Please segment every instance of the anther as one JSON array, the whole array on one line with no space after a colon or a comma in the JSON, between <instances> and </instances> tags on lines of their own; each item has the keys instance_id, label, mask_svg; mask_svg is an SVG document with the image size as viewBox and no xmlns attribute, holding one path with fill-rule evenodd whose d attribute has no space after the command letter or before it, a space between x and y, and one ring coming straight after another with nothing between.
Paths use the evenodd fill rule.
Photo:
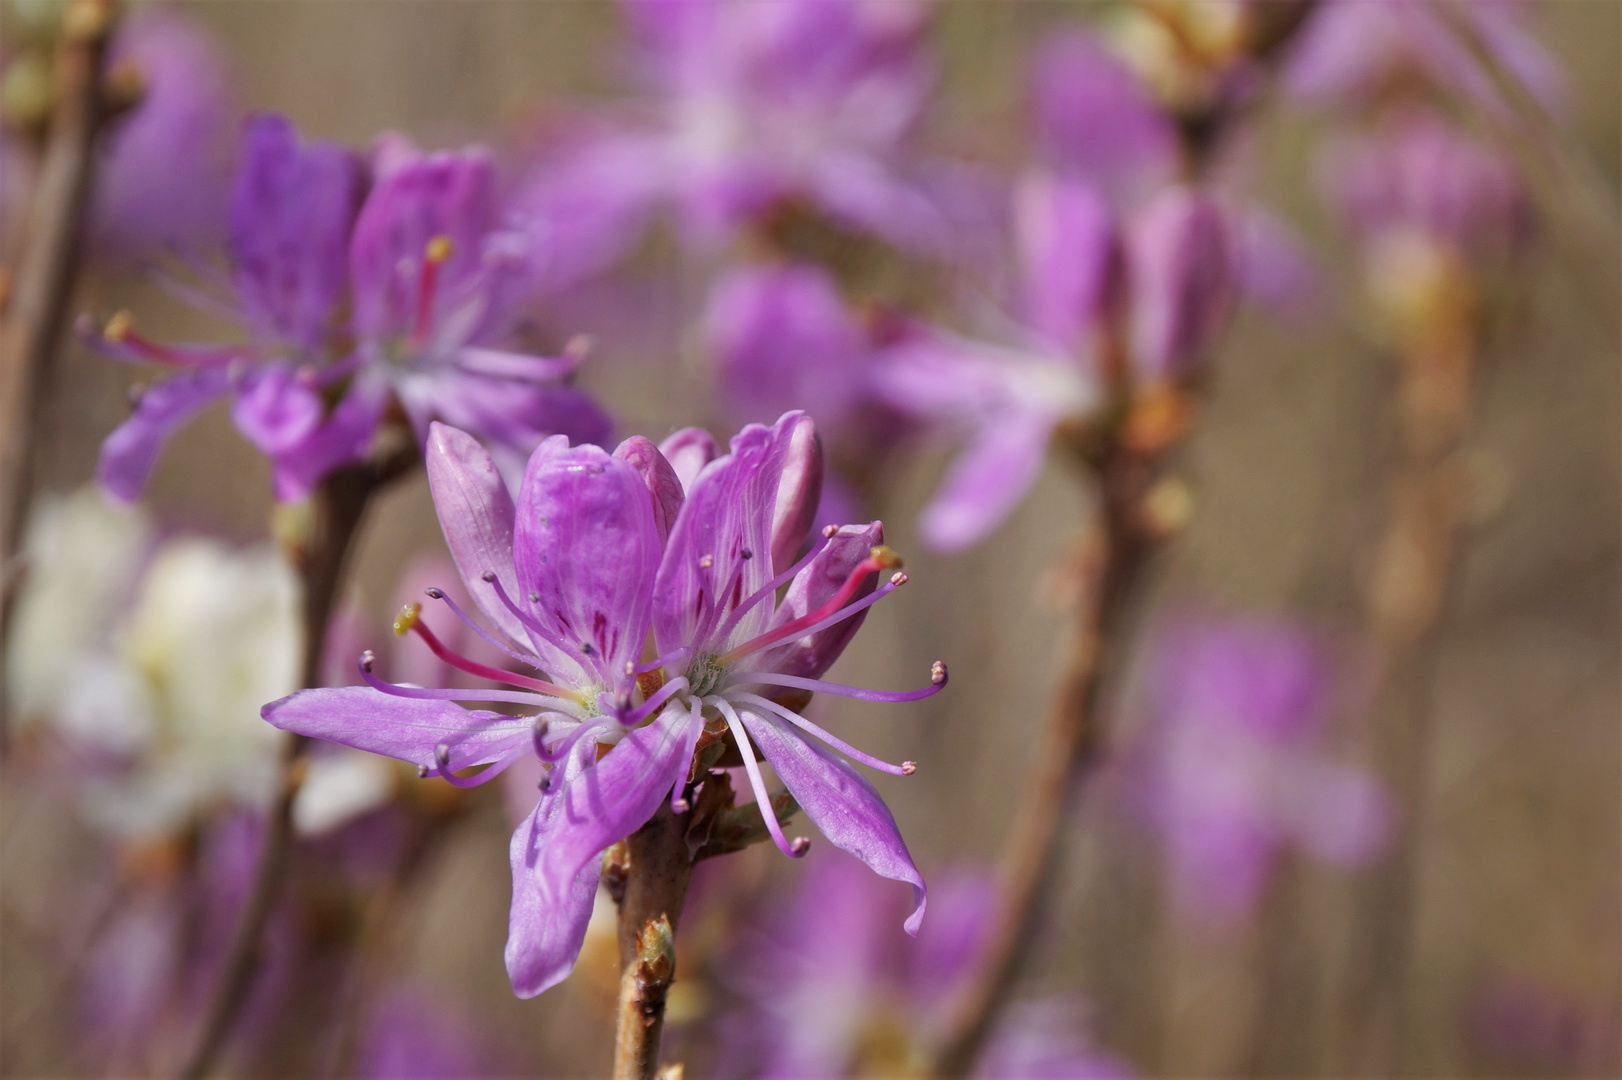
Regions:
<instances>
[{"instance_id":1,"label":"anther","mask_svg":"<svg viewBox=\"0 0 1622 1080\"><path fill-rule=\"evenodd\" d=\"M741 549L740 553L741 559L748 560L753 557L753 551L746 547Z\"/></svg>"},{"instance_id":2,"label":"anther","mask_svg":"<svg viewBox=\"0 0 1622 1080\"><path fill-rule=\"evenodd\" d=\"M889 580L892 585L898 587L907 583L910 579L906 573L897 571Z\"/></svg>"},{"instance_id":3,"label":"anther","mask_svg":"<svg viewBox=\"0 0 1622 1080\"><path fill-rule=\"evenodd\" d=\"M629 678L634 676L636 673L636 665L634 661L627 661L624 666L623 670L625 677Z\"/></svg>"},{"instance_id":4,"label":"anther","mask_svg":"<svg viewBox=\"0 0 1622 1080\"><path fill-rule=\"evenodd\" d=\"M538 605L541 601L541 596L539 592L535 590L530 590L527 595L527 598L530 603Z\"/></svg>"},{"instance_id":5,"label":"anther","mask_svg":"<svg viewBox=\"0 0 1622 1080\"><path fill-rule=\"evenodd\" d=\"M809 849L811 845L811 840L807 837L801 836L794 838L791 842L791 851L792 857L802 857Z\"/></svg>"},{"instance_id":6,"label":"anther","mask_svg":"<svg viewBox=\"0 0 1622 1080\"><path fill-rule=\"evenodd\" d=\"M430 770L427 766L420 764L416 766L416 772L419 779L426 779Z\"/></svg>"},{"instance_id":7,"label":"anther","mask_svg":"<svg viewBox=\"0 0 1622 1080\"><path fill-rule=\"evenodd\" d=\"M714 560L712 554L704 554L698 561L698 567L701 569L710 569L713 565Z\"/></svg>"},{"instance_id":8,"label":"anther","mask_svg":"<svg viewBox=\"0 0 1622 1080\"><path fill-rule=\"evenodd\" d=\"M671 806L673 813L678 814L686 813L690 808L690 803L685 799L677 799L672 801Z\"/></svg>"},{"instance_id":9,"label":"anther","mask_svg":"<svg viewBox=\"0 0 1622 1080\"><path fill-rule=\"evenodd\" d=\"M948 679L948 673L946 665L942 661L937 661L932 664L930 675L932 684L939 686L945 685Z\"/></svg>"},{"instance_id":10,"label":"anther","mask_svg":"<svg viewBox=\"0 0 1622 1080\"><path fill-rule=\"evenodd\" d=\"M913 775L917 769L917 763L913 761L903 761L901 765L902 775Z\"/></svg>"},{"instance_id":11,"label":"anther","mask_svg":"<svg viewBox=\"0 0 1622 1080\"><path fill-rule=\"evenodd\" d=\"M581 651L584 655L593 655L595 651L593 646L590 642L582 641L579 646Z\"/></svg>"},{"instance_id":12,"label":"anther","mask_svg":"<svg viewBox=\"0 0 1622 1080\"><path fill-rule=\"evenodd\" d=\"M449 748L448 744L443 742L436 745L434 751L435 759L440 769L444 771L449 771Z\"/></svg>"},{"instance_id":13,"label":"anther","mask_svg":"<svg viewBox=\"0 0 1622 1080\"><path fill-rule=\"evenodd\" d=\"M403 636L408 633L417 625L423 606L417 602L412 602L403 606L393 622L393 631L396 636Z\"/></svg>"},{"instance_id":14,"label":"anther","mask_svg":"<svg viewBox=\"0 0 1622 1080\"><path fill-rule=\"evenodd\" d=\"M870 557L880 568L898 569L904 566L901 557L892 549L884 545L878 545L870 548Z\"/></svg>"},{"instance_id":15,"label":"anther","mask_svg":"<svg viewBox=\"0 0 1622 1080\"><path fill-rule=\"evenodd\" d=\"M441 264L447 261L452 255L454 251L454 245L452 240L448 235L440 234L430 239L425 246L424 256L426 261L435 264Z\"/></svg>"},{"instance_id":16,"label":"anther","mask_svg":"<svg viewBox=\"0 0 1622 1080\"><path fill-rule=\"evenodd\" d=\"M445 598L445 593L436 587L430 587L425 590L425 595L432 599L441 600Z\"/></svg>"},{"instance_id":17,"label":"anther","mask_svg":"<svg viewBox=\"0 0 1622 1080\"><path fill-rule=\"evenodd\" d=\"M839 526L829 524L821 531L824 538L829 539L833 538L839 530Z\"/></svg>"},{"instance_id":18,"label":"anther","mask_svg":"<svg viewBox=\"0 0 1622 1080\"><path fill-rule=\"evenodd\" d=\"M496 575L494 571L486 570L480 574L481 580L487 583L493 583L496 579Z\"/></svg>"},{"instance_id":19,"label":"anther","mask_svg":"<svg viewBox=\"0 0 1622 1080\"><path fill-rule=\"evenodd\" d=\"M122 344L128 337L133 327L133 316L129 310L120 310L109 319L102 332L103 339L112 344Z\"/></svg>"},{"instance_id":20,"label":"anther","mask_svg":"<svg viewBox=\"0 0 1622 1080\"><path fill-rule=\"evenodd\" d=\"M370 650L364 650L359 659L361 670L368 673L372 671L376 660L374 652Z\"/></svg>"}]
</instances>

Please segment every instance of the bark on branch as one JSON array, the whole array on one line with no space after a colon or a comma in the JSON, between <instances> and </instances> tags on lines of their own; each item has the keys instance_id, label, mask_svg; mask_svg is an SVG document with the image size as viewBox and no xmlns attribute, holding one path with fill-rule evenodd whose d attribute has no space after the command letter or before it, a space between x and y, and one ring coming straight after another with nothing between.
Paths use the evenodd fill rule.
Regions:
<instances>
[{"instance_id":1,"label":"bark on branch","mask_svg":"<svg viewBox=\"0 0 1622 1080\"><path fill-rule=\"evenodd\" d=\"M624 851L616 865L616 875L623 874L623 894L619 901L619 947L621 978L613 1073L614 1080L656 1080L667 996L675 975L675 931L694 868L687 841L688 815L675 815L666 802L649 822L625 841Z\"/></svg>"}]
</instances>

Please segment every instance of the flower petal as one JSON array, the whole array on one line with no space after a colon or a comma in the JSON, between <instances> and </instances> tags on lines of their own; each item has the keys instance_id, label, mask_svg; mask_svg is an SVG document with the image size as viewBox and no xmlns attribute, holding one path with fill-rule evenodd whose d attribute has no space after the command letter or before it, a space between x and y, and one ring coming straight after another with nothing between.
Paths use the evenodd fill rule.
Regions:
<instances>
[{"instance_id":1,"label":"flower petal","mask_svg":"<svg viewBox=\"0 0 1622 1080\"><path fill-rule=\"evenodd\" d=\"M912 884L916 907L903 924L908 933L916 936L927 904L927 890L887 807L872 786L849 763L803 738L778 720L740 710L741 718L749 734L797 802L831 843L861 860L880 876Z\"/></svg>"},{"instance_id":2,"label":"flower petal","mask_svg":"<svg viewBox=\"0 0 1622 1080\"><path fill-rule=\"evenodd\" d=\"M449 701L397 697L368 687L306 689L262 706L261 715L275 727L437 769L436 748L447 745L452 770L493 762L507 756L532 740L532 718L465 709Z\"/></svg>"},{"instance_id":3,"label":"flower petal","mask_svg":"<svg viewBox=\"0 0 1622 1080\"><path fill-rule=\"evenodd\" d=\"M641 828L671 791L678 761L687 748L685 737L690 719L686 709L672 703L650 724L627 733L607 754L562 786L558 819L536 865L543 895L551 902L564 903L582 870L589 868L607 847Z\"/></svg>"},{"instance_id":4,"label":"flower petal","mask_svg":"<svg viewBox=\"0 0 1622 1080\"><path fill-rule=\"evenodd\" d=\"M1010 411L987 419L952 466L921 517L920 528L926 541L937 550L960 551L980 541L1005 518L1029 490L1038 478L1057 418L1039 411Z\"/></svg>"},{"instance_id":5,"label":"flower petal","mask_svg":"<svg viewBox=\"0 0 1622 1080\"><path fill-rule=\"evenodd\" d=\"M665 541L685 498L683 485L670 463L651 441L641 436L631 436L615 449L613 456L629 465L641 476L651 495L655 522L661 543Z\"/></svg>"},{"instance_id":6,"label":"flower petal","mask_svg":"<svg viewBox=\"0 0 1622 1080\"><path fill-rule=\"evenodd\" d=\"M805 569L794 577L772 620L774 628L799 618L830 600L860 563L867 558L873 546L883 543L883 524L876 521L866 526L843 525ZM795 640L767 652L759 662L761 668L781 673L816 679L827 671L859 629L866 616L865 610L806 638ZM854 601L871 594L877 586L879 576L870 575L850 599Z\"/></svg>"},{"instance_id":7,"label":"flower petal","mask_svg":"<svg viewBox=\"0 0 1622 1080\"><path fill-rule=\"evenodd\" d=\"M250 372L244 380L232 409L232 418L239 431L264 452L272 455L287 451L310 436L322 421L323 405L315 391L299 381L292 369L285 363L264 364Z\"/></svg>"},{"instance_id":8,"label":"flower petal","mask_svg":"<svg viewBox=\"0 0 1622 1080\"><path fill-rule=\"evenodd\" d=\"M720 455L720 448L713 436L702 428L691 427L678 430L659 444L659 449L671 465L682 485L684 491L690 491L694 482L703 468Z\"/></svg>"},{"instance_id":9,"label":"flower petal","mask_svg":"<svg viewBox=\"0 0 1622 1080\"><path fill-rule=\"evenodd\" d=\"M658 567L661 547L651 501L640 473L595 445L570 448L565 437L555 436L542 443L530 458L519 495L513 544L521 603L555 640L531 634L544 665L556 678L578 671L584 685L612 688L625 682L624 665L639 660L649 624L652 585Z\"/></svg>"},{"instance_id":10,"label":"flower petal","mask_svg":"<svg viewBox=\"0 0 1622 1080\"><path fill-rule=\"evenodd\" d=\"M567 826L563 810L567 791L595 755L595 741L581 740L564 765L555 768L553 783L540 799L531 817L520 823L512 837L510 848L513 891L504 961L515 992L520 998L531 998L562 981L573 969L587 931L600 875L600 866L589 861L572 876L549 889L541 873L541 860Z\"/></svg>"},{"instance_id":11,"label":"flower petal","mask_svg":"<svg viewBox=\"0 0 1622 1080\"><path fill-rule=\"evenodd\" d=\"M802 415L792 428L773 512L771 549L772 561L771 571L774 576L787 570L796 562L819 507L823 477L823 454L821 442L815 425L809 416Z\"/></svg>"},{"instance_id":12,"label":"flower petal","mask_svg":"<svg viewBox=\"0 0 1622 1080\"><path fill-rule=\"evenodd\" d=\"M431 490L447 545L471 596L486 617L516 643L527 642L529 636L520 620L499 600L492 585L482 579L483 572L494 572L509 597L516 600L519 594L513 555L515 505L489 453L470 434L444 424L432 423L424 455Z\"/></svg>"},{"instance_id":13,"label":"flower petal","mask_svg":"<svg viewBox=\"0 0 1622 1080\"><path fill-rule=\"evenodd\" d=\"M1027 318L1031 326L1066 351L1079 354L1088 334L1096 329L1119 289L1121 272L1120 252L1112 213L1102 196L1085 184L1061 181L1045 175L1030 175L1016 188L1014 215L1023 275Z\"/></svg>"},{"instance_id":14,"label":"flower petal","mask_svg":"<svg viewBox=\"0 0 1622 1080\"><path fill-rule=\"evenodd\" d=\"M715 639L732 611L770 579L773 526L783 471L793 437L800 428L803 413L790 412L769 429L757 424L748 425L732 441L730 454L711 463L690 486L687 499L670 534L653 593L655 630L661 652L688 645L699 652L723 652L726 643ZM769 618L768 605L755 605L728 637L744 641L763 631Z\"/></svg>"},{"instance_id":15,"label":"flower petal","mask_svg":"<svg viewBox=\"0 0 1622 1080\"><path fill-rule=\"evenodd\" d=\"M1224 212L1208 194L1187 187L1168 189L1156 195L1133 221L1127 235L1127 262L1132 302L1132 360L1140 379L1181 378L1200 360L1229 313L1234 287L1234 259Z\"/></svg>"},{"instance_id":16,"label":"flower petal","mask_svg":"<svg viewBox=\"0 0 1622 1080\"><path fill-rule=\"evenodd\" d=\"M387 401L383 386L378 381L359 377L345 398L339 402L325 422L304 440L273 456L275 497L283 503L306 497L325 474L340 465L357 460L365 454Z\"/></svg>"},{"instance_id":17,"label":"flower petal","mask_svg":"<svg viewBox=\"0 0 1622 1080\"><path fill-rule=\"evenodd\" d=\"M178 426L229 390L229 375L222 367L174 375L148 388L131 416L103 441L97 469L97 480L109 493L122 500L131 501L139 496L165 442Z\"/></svg>"}]
</instances>

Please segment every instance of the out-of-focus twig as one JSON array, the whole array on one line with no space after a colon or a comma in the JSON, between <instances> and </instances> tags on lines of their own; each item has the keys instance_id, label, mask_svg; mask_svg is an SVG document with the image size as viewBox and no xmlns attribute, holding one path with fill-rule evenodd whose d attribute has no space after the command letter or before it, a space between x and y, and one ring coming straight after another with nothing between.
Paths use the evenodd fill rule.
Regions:
<instances>
[{"instance_id":1,"label":"out-of-focus twig","mask_svg":"<svg viewBox=\"0 0 1622 1080\"><path fill-rule=\"evenodd\" d=\"M384 456L335 470L322 480L310 498L308 520L299 541L289 544L292 560L301 580L303 644L302 686L320 686L327 627L345 566L367 506L375 494L417 461L414 442L391 447ZM304 754L310 739L289 733L283 742L281 780L276 798L267 814L261 846L250 889L195 1042L173 1075L182 1080L198 1080L209 1071L229 1036L259 969L263 936L285 874L292 838L291 811L304 776Z\"/></svg>"},{"instance_id":2,"label":"out-of-focus twig","mask_svg":"<svg viewBox=\"0 0 1622 1080\"><path fill-rule=\"evenodd\" d=\"M117 0L75 0L66 10L53 72L55 97L48 123L42 161L29 212L20 262L0 299L0 641L4 640L13 587L22 572L18 562L30 485L33 444L46 368L59 342L76 275L85 214L93 180L96 141L107 112L102 86L108 44L117 16ZM0 682L0 748L7 728L5 688Z\"/></svg>"},{"instance_id":3,"label":"out-of-focus twig","mask_svg":"<svg viewBox=\"0 0 1622 1080\"><path fill-rule=\"evenodd\" d=\"M675 976L675 931L691 879L693 864L687 839L688 815L675 815L666 801L652 819L624 842L623 864L617 864L616 874L623 874L623 893L619 900L619 948L621 977L612 1080L653 1080L660 1075L658 1061L667 994Z\"/></svg>"}]
</instances>

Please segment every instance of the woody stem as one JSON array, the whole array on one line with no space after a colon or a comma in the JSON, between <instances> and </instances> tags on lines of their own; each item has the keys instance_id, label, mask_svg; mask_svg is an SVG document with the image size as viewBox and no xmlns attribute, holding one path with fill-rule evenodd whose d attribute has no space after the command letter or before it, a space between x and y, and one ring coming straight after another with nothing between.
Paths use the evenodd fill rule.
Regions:
<instances>
[{"instance_id":1,"label":"woody stem","mask_svg":"<svg viewBox=\"0 0 1622 1080\"><path fill-rule=\"evenodd\" d=\"M619 949L621 974L612 1080L654 1080L658 1072L659 1051L665 1016L666 997L675 975L674 936L694 867L686 839L689 814L673 814L667 801L662 801L657 814L623 843L623 863L614 869L614 875L623 881L623 894L619 899Z\"/></svg>"}]
</instances>

